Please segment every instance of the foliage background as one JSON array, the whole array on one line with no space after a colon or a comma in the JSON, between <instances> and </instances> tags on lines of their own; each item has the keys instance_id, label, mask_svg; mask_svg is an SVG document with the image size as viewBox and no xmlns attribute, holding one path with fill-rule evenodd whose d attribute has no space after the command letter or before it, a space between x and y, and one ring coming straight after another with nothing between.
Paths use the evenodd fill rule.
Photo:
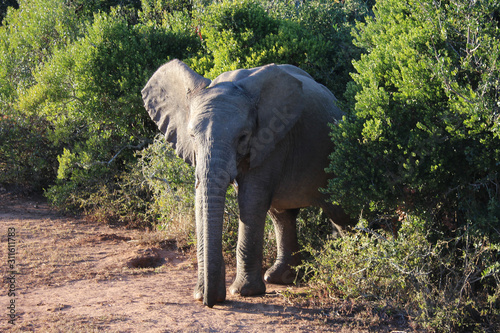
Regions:
<instances>
[{"instance_id":1,"label":"foliage background","mask_svg":"<svg viewBox=\"0 0 500 333\"><path fill-rule=\"evenodd\" d=\"M153 228L178 239L179 247L191 246L194 241L192 170L176 157L145 112L139 91L158 66L173 58L180 58L201 74L212 79L224 71L258 66L272 62L293 64L304 69L335 94L346 113L344 121L331 129L337 148L332 154L330 169L336 176L324 190L360 220L354 231L343 239L330 239L331 227L318 209L303 210L297 222L305 260L302 271L309 280L311 302L333 309L340 299L365 300L392 315L402 316L411 327L440 331L495 331L500 325L499 301L500 199L499 181L500 159L499 115L500 5L493 0L468 1L324 0L279 1L253 0L215 1L197 0L24 0L2 2L0 9L0 185L23 192L43 192L54 206L69 212L83 212L106 222ZM228 190L223 246L228 261L234 260L238 212L233 189ZM275 255L273 230L269 223L266 230L266 265L270 265Z\"/></svg>"}]
</instances>

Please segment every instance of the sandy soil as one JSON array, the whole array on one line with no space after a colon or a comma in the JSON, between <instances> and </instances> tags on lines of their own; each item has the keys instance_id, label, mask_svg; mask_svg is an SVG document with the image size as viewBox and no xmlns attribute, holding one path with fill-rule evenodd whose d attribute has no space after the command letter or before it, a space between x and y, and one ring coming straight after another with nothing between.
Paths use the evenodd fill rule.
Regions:
<instances>
[{"instance_id":1,"label":"sandy soil","mask_svg":"<svg viewBox=\"0 0 500 333\"><path fill-rule=\"evenodd\" d=\"M345 317L337 312L329 312L299 307L289 303L282 293L288 287L269 285L265 296L246 298L229 295L227 301L211 309L204 307L192 297L196 273L195 255L180 253L167 244L158 242L158 236L144 231L114 228L75 217L64 217L50 210L44 200L18 198L5 193L0 193L0 273L3 278L0 294L0 331L23 332L257 332L355 332L379 331L395 332L394 326L379 326L380 322L371 324L365 320L353 316ZM228 286L234 276L228 273ZM8 316L15 313L14 320ZM20 273L13 276L12 271Z\"/></svg>"}]
</instances>

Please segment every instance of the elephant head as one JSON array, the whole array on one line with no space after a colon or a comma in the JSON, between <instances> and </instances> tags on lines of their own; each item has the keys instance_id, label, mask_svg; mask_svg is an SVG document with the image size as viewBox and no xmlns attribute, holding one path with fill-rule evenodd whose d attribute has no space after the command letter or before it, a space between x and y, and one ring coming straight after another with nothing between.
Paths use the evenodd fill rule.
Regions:
<instances>
[{"instance_id":1,"label":"elephant head","mask_svg":"<svg viewBox=\"0 0 500 333\"><path fill-rule=\"evenodd\" d=\"M176 149L176 153L188 163L195 166L196 180L196 221L198 249L198 286L194 296L210 307L217 302L225 300L224 267L222 252L222 230L226 188L242 173L260 166L269 156L279 141L283 139L298 120L302 112L302 83L275 64L253 69L228 72L211 81L196 73L180 60L172 60L159 68L151 78L142 91L146 109L154 122Z\"/></svg>"}]
</instances>

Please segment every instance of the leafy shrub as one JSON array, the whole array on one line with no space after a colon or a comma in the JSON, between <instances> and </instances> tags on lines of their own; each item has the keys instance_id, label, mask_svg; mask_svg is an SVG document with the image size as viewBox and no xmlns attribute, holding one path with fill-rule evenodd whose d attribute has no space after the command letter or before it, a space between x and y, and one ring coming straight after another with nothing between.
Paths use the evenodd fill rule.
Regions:
<instances>
[{"instance_id":1,"label":"leafy shrub","mask_svg":"<svg viewBox=\"0 0 500 333\"><path fill-rule=\"evenodd\" d=\"M306 272L313 290L313 295L319 295L324 307L331 307L339 299L363 299L368 300L381 307L387 306L409 320L427 329L442 331L473 331L494 329L500 320L498 283L500 278L497 258L498 246L483 238L483 244L473 243L475 233L470 229L466 229L459 236L432 241L429 236L434 230L424 221L413 217L409 217L403 221L397 237L385 231L377 233L360 225L362 231L354 232L341 239L328 240L321 249L307 248L311 255L317 259L313 262L306 262L301 268ZM483 286L478 287L479 280Z\"/></svg>"},{"instance_id":2,"label":"leafy shrub","mask_svg":"<svg viewBox=\"0 0 500 333\"><path fill-rule=\"evenodd\" d=\"M267 14L259 3L255 1L230 1L226 2L215 2L208 6L200 8L195 14L194 22L200 22L200 35L203 40L204 49L197 59L191 59L191 65L193 69L203 75L212 79L224 72L241 68L248 68L247 59L255 48L261 49L263 39L278 32L279 23Z\"/></svg>"},{"instance_id":3,"label":"leafy shrub","mask_svg":"<svg viewBox=\"0 0 500 333\"><path fill-rule=\"evenodd\" d=\"M3 20L7 13L9 7L16 8L16 9L19 8L19 5L16 0L4 0L0 5L0 25L1 25Z\"/></svg>"},{"instance_id":4,"label":"leafy shrub","mask_svg":"<svg viewBox=\"0 0 500 333\"><path fill-rule=\"evenodd\" d=\"M349 94L355 96L355 106L342 123L333 128L333 140L338 144L331 158L330 171L337 176L330 183L328 189L334 200L358 215L361 210L366 219L374 220L383 215L396 218L402 212L411 213L410 225L425 222L426 233L419 232L411 226L396 247L407 248L406 255L418 254L420 246L429 253L424 260L425 286L418 279L404 282L416 291L408 291L407 303L417 301L422 310L416 316L438 330L459 330L498 325L498 297L500 287L498 257L500 234L497 227L500 217L499 176L500 144L498 114L499 70L500 42L498 35L500 8L496 1L469 2L459 1L449 3L383 0L376 3L374 18L368 18L366 24L359 24L354 43L368 51L354 65L357 72L353 76L355 83L349 87ZM353 260L343 283L350 279L349 287L355 291L358 282L355 277L357 271L368 273L367 262L376 272L379 263L386 266L391 279L399 284L412 267L405 268L399 273L390 269L391 262L377 260L375 264L366 257L363 261ZM386 256L378 246L370 245L369 255L377 258ZM381 271L372 277L383 289L386 283ZM429 298L416 292L424 286ZM346 239L346 253L354 253L349 244ZM404 243L417 247L414 251ZM418 241L406 237L420 237ZM365 252L363 245L358 251Z\"/></svg>"},{"instance_id":5,"label":"leafy shrub","mask_svg":"<svg viewBox=\"0 0 500 333\"><path fill-rule=\"evenodd\" d=\"M48 1L30 0L22 3L22 10L16 10L10 7L0 29L0 182L20 185L23 189L40 191L54 180L55 172L54 162L57 152L47 135L49 124L44 117L36 113L25 113L19 110L17 103L19 93L34 84L33 73L37 67L46 62L57 48L63 47L75 39L78 35L78 23L73 14L61 1L53 0Z\"/></svg>"},{"instance_id":6,"label":"leafy shrub","mask_svg":"<svg viewBox=\"0 0 500 333\"><path fill-rule=\"evenodd\" d=\"M21 97L19 105L27 112L36 112L45 116L51 123L50 140L56 143L64 143L64 149L59 158L58 182L50 192L55 203L72 206L64 200L82 190L82 197L109 182L127 168L127 164L134 162L133 150L140 149L148 142L148 138L155 129L143 107L140 91L151 74L158 66L172 57L180 57L196 48L196 40L191 37L139 25L129 26L126 17L121 16L119 11L114 11L110 14L98 14L87 30L86 37L55 53L49 62L35 73L36 84Z\"/></svg>"},{"instance_id":7,"label":"leafy shrub","mask_svg":"<svg viewBox=\"0 0 500 333\"><path fill-rule=\"evenodd\" d=\"M78 37L79 24L74 14L59 0L29 0L21 4L21 9L9 11L3 24L0 28L0 58L2 66L0 66L0 94L2 102L7 101L12 101L12 98L17 96L17 89L23 89L30 86L34 83L32 73L38 65L45 62L57 48L63 47Z\"/></svg>"},{"instance_id":8,"label":"leafy shrub","mask_svg":"<svg viewBox=\"0 0 500 333\"><path fill-rule=\"evenodd\" d=\"M141 0L94 0L90 1L86 0L73 0L69 1L66 1L67 6L71 8L79 18L83 19L92 18L94 14L103 12L104 13L108 13L114 8L133 9L138 10L141 6Z\"/></svg>"},{"instance_id":9,"label":"leafy shrub","mask_svg":"<svg viewBox=\"0 0 500 333\"><path fill-rule=\"evenodd\" d=\"M193 2L186 0L142 0L141 3L142 4L141 9L138 13L141 23L147 26L153 26L160 29L168 29L174 32L190 33L196 33L196 29L194 29L192 20Z\"/></svg>"},{"instance_id":10,"label":"leafy shrub","mask_svg":"<svg viewBox=\"0 0 500 333\"><path fill-rule=\"evenodd\" d=\"M7 184L14 186L17 190L26 191L40 191L45 187L49 185L51 180L55 177L56 171L54 165L50 161L56 159L57 152L47 138L43 129L47 126L46 121L42 118L35 116L28 117L12 110L4 110L3 114L0 114L0 183Z\"/></svg>"},{"instance_id":11,"label":"leafy shrub","mask_svg":"<svg viewBox=\"0 0 500 333\"><path fill-rule=\"evenodd\" d=\"M356 0L337 1L318 0L301 1L271 2L269 12L277 18L298 24L302 33L307 32L302 38L313 42L314 47L305 47L306 61L299 65L310 74L319 82L328 87L340 101L342 104L350 102L344 96L347 84L352 80L349 74L355 70L351 61L359 59L362 49L354 45L351 33L355 26L356 22L364 22L366 17L372 15L372 7L376 1Z\"/></svg>"},{"instance_id":12,"label":"leafy shrub","mask_svg":"<svg viewBox=\"0 0 500 333\"><path fill-rule=\"evenodd\" d=\"M148 212L153 218L153 222L159 230L164 230L169 233L174 233L187 242L192 244L193 240L195 222L194 199L194 169L187 164L181 159L176 156L174 151L166 140L163 135L157 135L153 143L138 153L139 158L135 169L140 170L143 181L150 189L151 193L150 207L148 208Z\"/></svg>"},{"instance_id":13,"label":"leafy shrub","mask_svg":"<svg viewBox=\"0 0 500 333\"><path fill-rule=\"evenodd\" d=\"M497 5L487 2L475 5L472 12L462 10L460 3L455 4L456 8L441 7L437 4L405 3L381 1L377 4L376 19L369 19L356 35L358 45L365 47L370 52L354 64L358 72L354 77L357 84L356 105L351 117L334 129L334 140L340 144L332 157L331 169L338 177L330 183L331 189L343 203L358 211L362 207L375 211L394 210L399 206L422 213L433 213L435 217L444 219L445 214L451 220L455 211L464 217L459 223L474 217L476 223L480 215L492 223L498 223L498 199L495 189L498 185L498 161L500 157L497 114L498 68L495 61L500 43L495 32L498 28ZM465 36L470 29L475 31L472 44ZM471 203L479 205L472 211Z\"/></svg>"},{"instance_id":14,"label":"leafy shrub","mask_svg":"<svg viewBox=\"0 0 500 333\"><path fill-rule=\"evenodd\" d=\"M250 68L272 63L287 63L301 67L322 83L331 88L337 97L342 97L345 90L345 83L350 80L348 72L352 67L351 60L354 55L359 53L352 43L350 30L356 16L350 15L346 5L317 1L309 1L297 10L294 5L272 4L277 7L266 10L264 2L246 0L215 3L196 12L194 20L201 23L200 33L203 39L204 51L199 57L190 60L192 68L210 78L214 78L223 72L243 68ZM344 21L338 31L331 30L335 21ZM321 14L321 20L316 17ZM330 18L335 13L334 19Z\"/></svg>"}]
</instances>

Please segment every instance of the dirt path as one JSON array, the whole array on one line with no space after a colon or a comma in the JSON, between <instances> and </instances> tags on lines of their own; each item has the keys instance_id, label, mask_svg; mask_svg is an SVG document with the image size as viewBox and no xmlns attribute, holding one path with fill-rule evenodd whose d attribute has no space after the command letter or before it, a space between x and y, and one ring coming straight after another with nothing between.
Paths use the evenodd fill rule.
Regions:
<instances>
[{"instance_id":1,"label":"dirt path","mask_svg":"<svg viewBox=\"0 0 500 333\"><path fill-rule=\"evenodd\" d=\"M109 227L75 218L63 217L50 210L43 201L19 199L6 194L0 194L0 238L1 242L0 271L3 281L0 297L0 331L69 332L289 332L331 332L372 331L367 328L355 330L343 327L346 322L341 318L336 319L317 310L305 309L290 305L280 293L285 287L268 285L268 293L261 297L244 298L228 295L228 301L211 309L205 307L193 300L192 295L196 274L196 266L193 256L162 248L150 241L155 236L140 231ZM12 325L10 313L15 314ZM228 275L228 283L234 277ZM21 274L12 275L12 270Z\"/></svg>"}]
</instances>

